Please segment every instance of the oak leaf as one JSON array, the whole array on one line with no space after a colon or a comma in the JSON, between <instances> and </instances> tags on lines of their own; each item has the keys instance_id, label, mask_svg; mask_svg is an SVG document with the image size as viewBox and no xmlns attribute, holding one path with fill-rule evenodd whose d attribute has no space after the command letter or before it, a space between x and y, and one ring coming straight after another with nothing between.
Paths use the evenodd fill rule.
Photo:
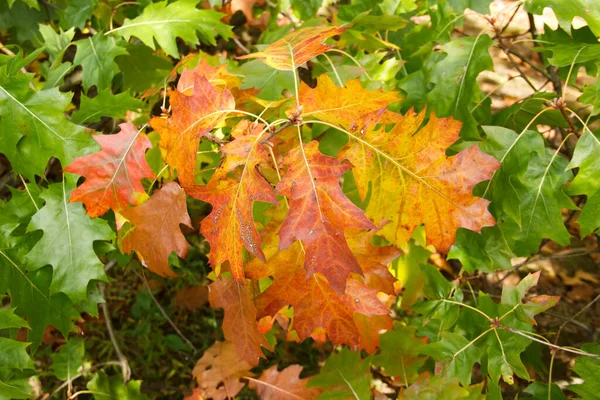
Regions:
<instances>
[{"instance_id":1,"label":"oak leaf","mask_svg":"<svg viewBox=\"0 0 600 400\"><path fill-rule=\"evenodd\" d=\"M240 59L258 58L271 67L280 70L293 70L315 57L326 52L334 46L322 44L326 39L342 33L347 28L337 27L325 27L319 28L309 27L297 30L288 34L284 37L272 43L262 51L238 57Z\"/></svg>"},{"instance_id":2,"label":"oak leaf","mask_svg":"<svg viewBox=\"0 0 600 400\"><path fill-rule=\"evenodd\" d=\"M446 156L446 149L459 139L461 123L451 118L438 118L432 113L428 123L419 130L426 116L425 110L417 114L410 110L405 116L389 112L384 108L366 114L354 120L344 113L344 99L350 96L357 96L356 92L374 93L351 84L341 88L333 88L328 85L318 86L314 89L305 89L305 97L300 96L300 105L304 99L321 99L326 97L330 100L324 108L327 110L316 115L321 120L342 128L350 137L350 141L337 157L341 160L349 160L355 167L353 171L359 193L364 201L370 193L366 214L374 222L389 221L382 231L386 239L399 246L407 241L416 227L424 222L428 241L442 252L447 252L454 241L457 228L462 227L479 232L482 227L495 224L495 220L487 209L489 201L472 196L472 189L478 183L490 178L499 165L494 158L481 152L476 145L453 156ZM319 107L318 101L313 107Z\"/></svg>"},{"instance_id":3,"label":"oak leaf","mask_svg":"<svg viewBox=\"0 0 600 400\"><path fill-rule=\"evenodd\" d=\"M300 242L295 242L284 251L269 253L266 264L256 259L246 265L247 275L253 279L258 279L273 276L273 283L255 299L259 317L274 316L284 307L288 305L293 307L293 323L289 327L296 330L297 336L301 341L309 337L323 338L325 332L335 345L347 344L356 349L363 344L365 349L372 352L377 345L379 329L363 329L363 324L384 328L390 326L389 309L378 298L378 292L393 294L393 284L381 285L378 280L370 278L372 274L386 275L381 270L387 270L386 264L394 249L389 247L374 247L374 253L370 260L374 264L366 266L363 270L364 277L354 273L349 276L345 291L342 295L337 293L320 273L311 274L307 279L304 267L304 249ZM266 249L277 245L280 239L276 233L283 222L283 213L274 211L271 215L271 221L261 232ZM355 244L361 240L369 240L372 235L350 230L351 238L349 242ZM377 254L383 255L378 259ZM369 246L363 244L364 249Z\"/></svg>"},{"instance_id":4,"label":"oak leaf","mask_svg":"<svg viewBox=\"0 0 600 400\"><path fill-rule=\"evenodd\" d=\"M124 251L129 253L134 249L139 256L143 264L153 272L162 276L178 276L170 269L168 260L172 250L180 257L184 258L187 254L190 246L186 240L180 229L180 224L192 227L191 221L187 212L185 192L175 182L170 182L154 193L147 202L140 206L124 210L121 214L135 226L134 230L128 234L123 240Z\"/></svg>"},{"instance_id":5,"label":"oak leaf","mask_svg":"<svg viewBox=\"0 0 600 400\"><path fill-rule=\"evenodd\" d=\"M323 391L318 388L307 388L306 386L310 379L300 379L300 374L303 368L299 365L292 365L280 371L277 370L277 366L275 365L264 371L258 379L248 378L249 382L249 387L255 389L259 397L264 400L286 400L290 399L303 400L310 400L316 398Z\"/></svg>"},{"instance_id":6,"label":"oak leaf","mask_svg":"<svg viewBox=\"0 0 600 400\"><path fill-rule=\"evenodd\" d=\"M392 103L401 100L396 92L385 92L380 89L370 91L363 88L359 80L348 80L343 88L338 87L328 75L324 74L317 77L317 86L315 90L303 82L298 91L299 101L303 108L302 117L306 120L309 116L331 124L347 127L363 116L385 108ZM384 116L380 122L387 121ZM289 109L288 114L294 111ZM386 116L393 114L387 113Z\"/></svg>"},{"instance_id":7,"label":"oak leaf","mask_svg":"<svg viewBox=\"0 0 600 400\"><path fill-rule=\"evenodd\" d=\"M186 79L183 83L179 83L177 89L170 94L170 103L173 111L171 117L154 117L150 122L151 126L161 135L159 145L164 152L163 157L166 163L173 169L177 170L179 181L184 188L195 186L194 176L196 155L200 139L204 135L225 119L226 113L222 111L235 109L235 102L231 93L226 89L220 91L215 88L206 77L194 74L193 79ZM193 81L193 87L189 86Z\"/></svg>"},{"instance_id":8,"label":"oak leaf","mask_svg":"<svg viewBox=\"0 0 600 400\"><path fill-rule=\"evenodd\" d=\"M363 211L352 203L344 194L339 184L339 178L353 166L346 162L340 163L335 158L323 155L318 149L318 142L313 141L305 145L301 143L283 159L283 166L288 168L283 178L276 186L277 193L286 196L290 202L288 214L279 231L280 238L279 249L286 249L295 240L301 240L306 249L305 268L308 275L318 272L323 274L338 293L343 293L348 274L362 272L344 237L344 231L349 228L363 228L370 229L376 227L366 217Z\"/></svg>"},{"instance_id":9,"label":"oak leaf","mask_svg":"<svg viewBox=\"0 0 600 400\"><path fill-rule=\"evenodd\" d=\"M273 189L258 170L258 164L269 162L269 152L260 142L264 131L261 125L243 121L234 130L235 140L221 147L221 151L225 156L225 160L215 172L207 185L198 185L188 190L188 195L213 204L212 212L201 222L201 232L212 246L208 261L215 267L228 260L235 279L241 282L244 276L243 247L264 262L265 258L261 246L261 240L253 221L253 202L260 201L276 204L277 200ZM236 178L227 177L230 173L236 171L239 167L243 167Z\"/></svg>"},{"instance_id":10,"label":"oak leaf","mask_svg":"<svg viewBox=\"0 0 600 400\"><path fill-rule=\"evenodd\" d=\"M258 363L259 358L264 357L261 346L270 349L270 347L264 336L260 333L256 320L256 309L248 289L245 284L235 280L229 275L221 275L218 280L209 286L209 299L211 306L223 308L225 313L222 328L226 339L234 343L238 357L248 363L254 366Z\"/></svg>"},{"instance_id":11,"label":"oak leaf","mask_svg":"<svg viewBox=\"0 0 600 400\"><path fill-rule=\"evenodd\" d=\"M70 202L81 202L85 204L87 213L93 218L102 215L111 208L116 212L126 209L131 205L138 205L147 197L141 182L142 178L154 178L155 176L145 159L145 151L153 145L142 131L137 129L131 122L120 124L121 131L113 135L97 135L93 137L102 148L99 152L78 158L65 168L65 171L85 176L86 181L71 193Z\"/></svg>"},{"instance_id":12,"label":"oak leaf","mask_svg":"<svg viewBox=\"0 0 600 400\"><path fill-rule=\"evenodd\" d=\"M234 346L231 342L215 342L211 347L206 350L194 368L192 374L196 379L199 386L195 391L200 397L191 397L194 398L211 398L215 400L223 400L229 398L234 398L245 385L240 379L245 376L250 374L251 364L239 359Z\"/></svg>"}]
</instances>

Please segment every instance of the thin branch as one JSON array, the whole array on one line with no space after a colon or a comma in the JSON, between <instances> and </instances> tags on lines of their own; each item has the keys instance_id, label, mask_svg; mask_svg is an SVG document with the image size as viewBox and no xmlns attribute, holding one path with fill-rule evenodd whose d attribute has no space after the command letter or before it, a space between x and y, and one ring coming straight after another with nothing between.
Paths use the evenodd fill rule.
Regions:
<instances>
[{"instance_id":1,"label":"thin branch","mask_svg":"<svg viewBox=\"0 0 600 400\"><path fill-rule=\"evenodd\" d=\"M507 326L499 324L498 327L500 328L527 338L531 340L545 345L554 349L571 353L595 358L600 358L600 354L596 354L590 353L583 351L569 348L555 345L536 338L519 330L517 330Z\"/></svg>"},{"instance_id":2,"label":"thin branch","mask_svg":"<svg viewBox=\"0 0 600 400\"><path fill-rule=\"evenodd\" d=\"M251 52L248 48L244 46L238 38L234 37L233 39L234 43L245 53L248 54L252 53Z\"/></svg>"},{"instance_id":3,"label":"thin branch","mask_svg":"<svg viewBox=\"0 0 600 400\"><path fill-rule=\"evenodd\" d=\"M192 343L180 330L166 313L164 309L153 294L151 288L148 283L143 270L142 269L141 275L131 266L132 271L142 280L151 298L159 310L161 314L167 321L175 331L178 335L189 347L193 349L193 352L196 353L197 349Z\"/></svg>"},{"instance_id":4,"label":"thin branch","mask_svg":"<svg viewBox=\"0 0 600 400\"><path fill-rule=\"evenodd\" d=\"M108 306L106 301L102 302L104 303L100 303L107 328L111 342L119 360L121 366L123 381L126 382L131 378L131 370L127 359L122 352L117 342L113 329ZM101 296L106 299L105 290L105 284L101 282L98 284Z\"/></svg>"}]
</instances>

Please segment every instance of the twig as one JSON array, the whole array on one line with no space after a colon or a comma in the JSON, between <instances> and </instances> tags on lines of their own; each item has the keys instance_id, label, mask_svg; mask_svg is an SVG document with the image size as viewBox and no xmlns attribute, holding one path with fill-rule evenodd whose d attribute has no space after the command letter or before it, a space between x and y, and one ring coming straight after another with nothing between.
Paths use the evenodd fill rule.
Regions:
<instances>
[{"instance_id":1,"label":"twig","mask_svg":"<svg viewBox=\"0 0 600 400\"><path fill-rule=\"evenodd\" d=\"M201 137L203 138L218 144L222 145L227 143L230 141L223 139L221 139L217 137L213 134L209 132L207 132Z\"/></svg>"},{"instance_id":2,"label":"twig","mask_svg":"<svg viewBox=\"0 0 600 400\"><path fill-rule=\"evenodd\" d=\"M130 380L131 374L131 370L128 363L127 359L122 352L117 342L113 329L108 306L106 301L100 304L102 309L103 314L109 335L111 341L120 363L121 367L122 375L124 383ZM106 298L105 291L105 284L101 282L98 284L100 293L103 298Z\"/></svg>"},{"instance_id":3,"label":"twig","mask_svg":"<svg viewBox=\"0 0 600 400\"><path fill-rule=\"evenodd\" d=\"M515 9L513 13L506 24L503 27L500 32L500 34L503 34L507 29L512 22L516 15L520 9L522 5L522 3L519 3Z\"/></svg>"},{"instance_id":4,"label":"twig","mask_svg":"<svg viewBox=\"0 0 600 400\"><path fill-rule=\"evenodd\" d=\"M194 353L196 353L197 349L192 343L180 330L166 313L164 309L155 297L152 292L152 290L148 283L143 270L140 275L132 266L131 268L133 271L143 282L151 298L159 310L162 315L176 332L181 339L191 348L192 348Z\"/></svg>"},{"instance_id":5,"label":"twig","mask_svg":"<svg viewBox=\"0 0 600 400\"><path fill-rule=\"evenodd\" d=\"M530 60L525 56L519 52L511 48L507 48L506 50L517 57L547 78L548 79L552 80L553 79L551 75L545 70Z\"/></svg>"},{"instance_id":6,"label":"twig","mask_svg":"<svg viewBox=\"0 0 600 400\"><path fill-rule=\"evenodd\" d=\"M501 324L498 324L499 329L500 328L527 338L531 340L545 345L554 349L572 353L575 354L596 358L600 358L600 354L594 354L579 350L563 347L552 344L536 338L527 334L523 332Z\"/></svg>"},{"instance_id":7,"label":"twig","mask_svg":"<svg viewBox=\"0 0 600 400\"><path fill-rule=\"evenodd\" d=\"M234 37L233 40L235 43L244 53L249 54L251 53L249 49L242 44L238 38Z\"/></svg>"}]
</instances>

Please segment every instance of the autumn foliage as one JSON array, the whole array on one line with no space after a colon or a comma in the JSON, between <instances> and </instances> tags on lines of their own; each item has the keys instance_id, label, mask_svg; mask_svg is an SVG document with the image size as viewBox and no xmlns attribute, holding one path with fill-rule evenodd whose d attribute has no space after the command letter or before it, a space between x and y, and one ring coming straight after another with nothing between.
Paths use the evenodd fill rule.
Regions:
<instances>
[{"instance_id":1,"label":"autumn foliage","mask_svg":"<svg viewBox=\"0 0 600 400\"><path fill-rule=\"evenodd\" d=\"M291 306L294 310L289 334L299 340L328 338L334 343L374 352L380 331L392 328L388 305L377 295L395 296L393 278L385 266L399 252L391 246L372 246L372 234L380 235L398 248L407 242L416 227L424 223L428 241L443 253L448 251L460 226L478 232L495 221L487 210L488 201L472 195L474 185L490 178L500 163L473 145L450 157L445 153L459 138L461 123L451 118L430 117L425 124L425 112L400 115L387 109L398 99L397 93L365 90L358 81L350 81L340 88L326 74L318 78L316 88L301 84L297 97L280 105L289 117L271 122L236 112L236 107L243 111L244 103L237 104L231 92L239 92L236 80L225 81L226 70L200 62L194 70L185 69L176 89L169 93L170 114L152 118L150 125L161 135L159 144L165 163L175 172L182 190L173 182L153 194L145 204L129 209L122 204L138 205L142 178L155 177L140 158L150 145L142 134L123 124L122 133L102 139L103 151L76 160L65 170L78 173L77 165L90 167L85 184L72 194L70 201L84 201L91 218L111 209L136 227L123 239L123 251L136 251L145 265L156 274L174 276L168 268L168 258L171 251L184 258L188 249L178 224L189 225L183 193L211 204L212 212L202 221L200 230L210 245L210 263L220 276L210 287L210 304L225 309L224 336L234 343L239 357L254 366L263 355L261 347L270 348L257 326L257 318L274 318L281 309ZM245 58L256 57L276 69L291 70L332 48L322 43L328 38L343 33L343 28L302 29ZM218 126L232 126L231 139L220 147L223 159L207 184L195 183L196 153L200 141ZM347 134L350 140L336 158L321 153L318 141L303 142L302 128L320 124L331 126ZM339 182L351 170L363 202L369 198L365 212L346 197ZM274 204L270 222L260 234L253 219L253 204L258 201ZM252 280L273 277L273 284L252 302ZM226 83L219 88L212 84L218 80ZM93 176L95 161L101 165ZM111 156L112 165L103 161Z\"/></svg>"},{"instance_id":2,"label":"autumn foliage","mask_svg":"<svg viewBox=\"0 0 600 400\"><path fill-rule=\"evenodd\" d=\"M190 400L259 397L263 399L500 399L504 397L566 400L566 395L594 399L600 346L581 342L594 337L594 328L574 321L598 301L596 273L577 264L589 259L597 266L600 195L599 85L600 6L591 0L579 0L570 8L558 0L300 1L236 1L0 0L0 261L0 400L55 396L147 400L150 393ZM556 14L556 26L539 28L550 8ZM525 96L506 95L516 81L527 89ZM556 258L578 267L556 268ZM556 385L558 364L566 384ZM577 347L562 345L571 341L577 328ZM555 314L538 315L557 305ZM495 74L509 74L502 84Z\"/></svg>"}]
</instances>

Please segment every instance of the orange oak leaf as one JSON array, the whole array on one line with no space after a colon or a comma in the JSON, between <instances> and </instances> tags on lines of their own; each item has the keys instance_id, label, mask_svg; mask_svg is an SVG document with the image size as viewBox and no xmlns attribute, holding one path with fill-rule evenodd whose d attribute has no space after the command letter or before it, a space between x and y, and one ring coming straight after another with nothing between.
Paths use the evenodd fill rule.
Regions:
<instances>
[{"instance_id":1,"label":"orange oak leaf","mask_svg":"<svg viewBox=\"0 0 600 400\"><path fill-rule=\"evenodd\" d=\"M232 276L223 274L220 278L209 286L209 299L211 306L216 307L224 308L224 317L222 327L225 338L234 343L238 358L256 366L260 358L264 356L260 346L270 349L270 347L264 336L260 332L256 320L256 309L248 289L245 284L234 280Z\"/></svg>"},{"instance_id":2,"label":"orange oak leaf","mask_svg":"<svg viewBox=\"0 0 600 400\"><path fill-rule=\"evenodd\" d=\"M191 221L186 208L186 194L177 183L170 182L154 193L147 202L140 206L124 210L121 214L136 227L123 240L124 251L130 253L133 249L139 256L143 264L153 272L162 276L178 276L170 269L168 260L172 250L180 257L184 258L187 254L190 246L181 231L179 225L183 224L191 228Z\"/></svg>"},{"instance_id":3,"label":"orange oak leaf","mask_svg":"<svg viewBox=\"0 0 600 400\"><path fill-rule=\"evenodd\" d=\"M170 104L173 110L170 117L155 117L151 119L150 124L161 136L159 145L163 151L163 159L173 169L177 170L179 181L185 189L195 185L194 174L196 163L195 163L200 137L207 133L225 119L226 113L222 111L235 109L235 102L231 93L226 89L220 91L213 86L207 78L198 74L193 74L193 79L187 79L179 83L177 90L170 93Z\"/></svg>"},{"instance_id":4,"label":"orange oak leaf","mask_svg":"<svg viewBox=\"0 0 600 400\"><path fill-rule=\"evenodd\" d=\"M347 344L356 349L364 343L376 343L373 332L362 329L358 324L373 319L378 326L382 326L387 320L391 321L388 308L378 298L378 292L393 293L393 284L381 285L378 280L370 279L370 275L375 273L370 265L364 267L364 277L354 273L350 274L345 292L340 296L320 273L313 274L307 278L304 268L304 248L300 242L294 242L290 247L280 252L268 253L266 263L254 258L246 267L247 275L253 279L259 279L269 276L273 277L273 283L255 299L259 318L266 316L276 316L281 309L288 305L293 307L293 321L289 329L295 329L297 337L301 340L311 337L318 338L327 334L334 344ZM279 238L276 232L283 223L285 206L278 206L270 215L271 219L261 233L266 248L277 247ZM383 270L387 269L385 265L393 255L391 248L372 246L374 253L369 261ZM349 242L355 244L361 240L370 240L371 234L350 230L352 238ZM361 244L357 248L367 248L372 245ZM364 315L364 320L356 317L360 315ZM371 345L367 350L375 350ZM363 337L363 332L370 337ZM289 336L294 336L290 330Z\"/></svg>"},{"instance_id":5,"label":"orange oak leaf","mask_svg":"<svg viewBox=\"0 0 600 400\"><path fill-rule=\"evenodd\" d=\"M116 213L132 205L136 206L148 198L140 180L144 178L155 178L154 174L145 159L145 151L152 147L151 142L142 131L137 129L132 123L128 122L119 125L121 129L119 133L112 135L95 135L94 138L102 148L99 152L81 157L76 159L63 170L86 177L85 182L73 191L70 198L69 202L81 202L85 204L88 215L92 218L99 216L112 208Z\"/></svg>"},{"instance_id":6,"label":"orange oak leaf","mask_svg":"<svg viewBox=\"0 0 600 400\"><path fill-rule=\"evenodd\" d=\"M326 109L315 116L320 120L343 129L351 140L338 156L339 160L348 160L354 165L353 172L361 198L365 200L370 192L370 199L365 213L374 222L389 221L381 231L387 240L399 246L407 241L416 227L424 222L428 241L442 252L446 252L454 242L456 230L460 227L478 231L485 226L493 225L495 221L487 209L489 201L473 196L472 189L479 182L489 179L500 165L494 158L481 152L476 145L450 157L445 154L448 147L458 140L461 123L451 118L438 118L433 114L425 126L420 128L426 116L425 110L418 114L411 111L404 116L381 109L373 111L353 120L356 114L345 114L344 103L347 96L361 97L356 93L379 95L376 91L369 91L352 84L339 88L326 84L315 89L305 88L305 97L314 101L311 107ZM320 108L319 99L327 99L327 104ZM325 77L318 82L328 82Z\"/></svg>"},{"instance_id":7,"label":"orange oak leaf","mask_svg":"<svg viewBox=\"0 0 600 400\"><path fill-rule=\"evenodd\" d=\"M301 143L284 158L283 165L288 168L283 178L276 186L277 193L286 196L289 201L289 212L279 231L280 238L279 247L283 249L289 247L294 240L301 240L306 248L306 273L310 275L316 272L322 273L338 293L343 293L348 275L352 272L361 273L361 269L346 242L344 231L349 228L363 228L370 229L376 227L366 217L361 209L356 206L344 195L339 184L339 178L352 167L348 162L340 163L334 158L319 153L317 141L313 141L305 145Z\"/></svg>"},{"instance_id":8,"label":"orange oak leaf","mask_svg":"<svg viewBox=\"0 0 600 400\"><path fill-rule=\"evenodd\" d=\"M292 365L280 371L277 370L277 366L275 365L262 372L261 376L257 379L251 378L247 378L249 381L249 387L255 389L261 400L310 400L314 399L320 395L322 390L315 387L308 389L307 384L311 379L301 379L300 374L303 368L299 365Z\"/></svg>"},{"instance_id":9,"label":"orange oak leaf","mask_svg":"<svg viewBox=\"0 0 600 400\"><path fill-rule=\"evenodd\" d=\"M354 274L350 275L345 293L341 296L335 291L324 277L318 273L312 275L307 279L303 266L304 256L299 243L294 243L291 247L279 253L278 257L269 262L274 271L272 284L256 298L259 318L267 315L274 316L283 306L290 305L294 308L293 327L301 340L311 337L323 330L335 345L347 344L355 349L359 347L361 333L354 320L354 315L365 313L367 318L374 316L380 316L388 318L389 309L379 301L376 289L369 288L364 282L364 278Z\"/></svg>"},{"instance_id":10,"label":"orange oak leaf","mask_svg":"<svg viewBox=\"0 0 600 400\"><path fill-rule=\"evenodd\" d=\"M225 156L225 160L215 172L207 185L198 185L188 190L189 196L211 203L213 207L212 212L201 222L201 232L211 245L209 260L214 267L228 260L235 279L241 282L244 277L243 247L260 260L265 259L261 246L261 240L254 224L253 213L253 205L256 200L276 204L277 200L273 188L258 171L258 164L269 162L269 153L264 145L260 143L264 131L262 125L244 121L234 129L235 140L221 147L221 151ZM234 179L227 176L240 168L238 175Z\"/></svg>"},{"instance_id":11,"label":"orange oak leaf","mask_svg":"<svg viewBox=\"0 0 600 400\"><path fill-rule=\"evenodd\" d=\"M239 358L234 345L230 342L215 342L211 347L206 350L193 369L192 374L196 379L199 387L194 392L197 396L191 398L196 399L202 399L211 398L214 400L223 400L235 397L245 385L240 379L251 374L250 370L253 366Z\"/></svg>"},{"instance_id":12,"label":"orange oak leaf","mask_svg":"<svg viewBox=\"0 0 600 400\"><path fill-rule=\"evenodd\" d=\"M315 57L326 52L334 46L330 45L325 45L324 41L328 38L341 34L347 28L339 27L327 27L319 28L309 27L297 30L274 42L262 51L238 57L238 59L258 58L271 67L280 70L293 70Z\"/></svg>"},{"instance_id":13,"label":"orange oak leaf","mask_svg":"<svg viewBox=\"0 0 600 400\"><path fill-rule=\"evenodd\" d=\"M347 127L353 122L365 115L386 108L389 104L401 100L396 92L385 92L381 89L369 91L363 88L359 80L349 80L343 88L338 87L328 75L324 74L317 77L317 87L313 89L303 82L299 89L298 97L303 109L302 115L303 119L316 118L331 124ZM295 112L295 108L288 111L288 115ZM385 122L387 118L383 117L380 122Z\"/></svg>"}]
</instances>

